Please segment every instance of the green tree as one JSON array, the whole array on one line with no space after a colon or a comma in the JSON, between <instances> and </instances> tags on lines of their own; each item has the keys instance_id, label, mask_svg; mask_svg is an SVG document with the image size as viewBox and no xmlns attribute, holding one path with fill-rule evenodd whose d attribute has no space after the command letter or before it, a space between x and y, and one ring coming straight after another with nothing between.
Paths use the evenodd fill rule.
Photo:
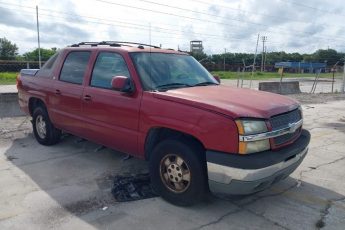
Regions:
<instances>
[{"instance_id":1,"label":"green tree","mask_svg":"<svg viewBox=\"0 0 345 230\"><path fill-rule=\"evenodd\" d=\"M277 62L316 62L327 63L327 66L332 66L338 61L340 61L339 65L343 65L342 64L344 60L345 54L332 49L323 50L321 49L309 54L301 54L296 52L292 53L287 53L283 51L273 52L268 52L266 55L266 65L270 65L272 66ZM243 66L243 61L247 66L252 64L254 60L254 53L236 53L226 52L228 53L215 54L211 55L206 58L202 58L196 57L196 59L205 63L213 63L213 65L219 66L215 68L223 68L224 57L227 65L239 65ZM256 58L256 64L258 67L261 63L262 56L259 52Z\"/></svg>"},{"instance_id":2,"label":"green tree","mask_svg":"<svg viewBox=\"0 0 345 230\"><path fill-rule=\"evenodd\" d=\"M331 49L327 49L323 50L324 49L320 49L318 50L312 54L312 57L314 61L319 62L325 62L329 65L333 65L338 61L340 61L343 56L340 54L335 50Z\"/></svg>"},{"instance_id":3,"label":"green tree","mask_svg":"<svg viewBox=\"0 0 345 230\"><path fill-rule=\"evenodd\" d=\"M195 59L199 61L200 60L207 58L207 55L203 52L201 53L190 53Z\"/></svg>"},{"instance_id":4,"label":"green tree","mask_svg":"<svg viewBox=\"0 0 345 230\"><path fill-rule=\"evenodd\" d=\"M0 59L3 60L14 60L16 57L18 53L17 54L18 49L17 45L8 40L4 37L5 38L0 38Z\"/></svg>"},{"instance_id":5,"label":"green tree","mask_svg":"<svg viewBox=\"0 0 345 230\"><path fill-rule=\"evenodd\" d=\"M42 61L46 61L53 55L57 52L57 50L56 48L46 49L42 48L40 49L41 55L41 59ZM38 61L39 59L38 48L36 48L36 49L30 52L27 52L23 54L26 60L31 61Z\"/></svg>"}]
</instances>

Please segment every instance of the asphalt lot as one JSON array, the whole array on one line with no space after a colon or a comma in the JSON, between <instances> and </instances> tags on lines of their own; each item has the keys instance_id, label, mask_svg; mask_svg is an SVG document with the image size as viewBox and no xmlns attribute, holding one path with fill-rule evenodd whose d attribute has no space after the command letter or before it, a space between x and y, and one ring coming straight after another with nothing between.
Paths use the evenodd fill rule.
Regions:
<instances>
[{"instance_id":1,"label":"asphalt lot","mask_svg":"<svg viewBox=\"0 0 345 230\"><path fill-rule=\"evenodd\" d=\"M96 151L97 145L87 141L79 142L77 137L67 136L57 145L50 147L41 146L34 139L29 118L23 117L0 119L0 229L200 229L318 229L345 229L345 119L344 100L319 104L304 104L305 127L311 131L312 138L309 152L301 166L287 179L275 185L270 189L250 196L218 198L214 197L196 206L185 208L174 206L158 198L122 203L115 202L110 193L113 176L119 174L131 174L147 172L147 162L133 158L123 162L125 155L108 149Z\"/></svg>"}]
</instances>

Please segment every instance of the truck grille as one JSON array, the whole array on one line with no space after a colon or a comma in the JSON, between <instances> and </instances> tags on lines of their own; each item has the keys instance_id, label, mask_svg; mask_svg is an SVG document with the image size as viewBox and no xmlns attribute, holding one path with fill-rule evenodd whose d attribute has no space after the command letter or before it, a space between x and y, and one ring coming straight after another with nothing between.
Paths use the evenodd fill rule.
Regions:
<instances>
[{"instance_id":1,"label":"truck grille","mask_svg":"<svg viewBox=\"0 0 345 230\"><path fill-rule=\"evenodd\" d=\"M286 134L273 138L275 146L276 145L281 145L294 139L299 134L301 129L300 128L298 129L293 133L290 133Z\"/></svg>"},{"instance_id":2,"label":"truck grille","mask_svg":"<svg viewBox=\"0 0 345 230\"><path fill-rule=\"evenodd\" d=\"M273 131L288 127L289 125L289 123L294 123L302 119L300 110L298 109L296 109L290 112L274 116L275 117L270 118L270 123Z\"/></svg>"},{"instance_id":3,"label":"truck grille","mask_svg":"<svg viewBox=\"0 0 345 230\"><path fill-rule=\"evenodd\" d=\"M300 121L302 118L301 113L299 109L298 109L293 110L293 111L275 116L271 118L270 119L270 123L273 131L288 127L290 123L294 123ZM274 142L275 145L278 146L286 143L298 137L299 133L300 135L301 128L298 128L294 133L290 133L286 134L273 138Z\"/></svg>"}]
</instances>

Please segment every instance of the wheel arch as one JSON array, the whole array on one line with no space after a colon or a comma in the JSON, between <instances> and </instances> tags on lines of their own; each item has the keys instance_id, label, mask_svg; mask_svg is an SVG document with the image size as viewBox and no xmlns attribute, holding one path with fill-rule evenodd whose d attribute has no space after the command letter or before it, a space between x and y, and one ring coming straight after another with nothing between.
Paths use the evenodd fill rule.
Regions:
<instances>
[{"instance_id":1,"label":"wheel arch","mask_svg":"<svg viewBox=\"0 0 345 230\"><path fill-rule=\"evenodd\" d=\"M30 115L32 116L35 108L39 106L41 106L45 108L46 108L46 106L43 100L37 97L31 97L29 100L28 106Z\"/></svg>"},{"instance_id":2,"label":"wheel arch","mask_svg":"<svg viewBox=\"0 0 345 230\"><path fill-rule=\"evenodd\" d=\"M205 148L202 142L196 137L192 135L178 130L165 127L152 127L148 132L145 139L145 144L144 148L145 154L145 159L148 160L150 159L152 151L157 144L161 141L165 140L166 139L178 139L183 140L186 142L188 141L193 143L197 146L205 150Z\"/></svg>"}]
</instances>

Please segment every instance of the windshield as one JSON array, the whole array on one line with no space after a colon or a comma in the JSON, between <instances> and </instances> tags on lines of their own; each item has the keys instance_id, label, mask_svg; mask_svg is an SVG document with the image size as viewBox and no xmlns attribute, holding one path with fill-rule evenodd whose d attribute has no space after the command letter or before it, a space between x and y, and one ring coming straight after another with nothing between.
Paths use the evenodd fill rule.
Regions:
<instances>
[{"instance_id":1,"label":"windshield","mask_svg":"<svg viewBox=\"0 0 345 230\"><path fill-rule=\"evenodd\" d=\"M140 76L143 86L145 90L165 90L174 88L198 86L215 84L219 84L210 73L197 61L192 56L175 54L157 53L131 53L132 59Z\"/></svg>"}]
</instances>

